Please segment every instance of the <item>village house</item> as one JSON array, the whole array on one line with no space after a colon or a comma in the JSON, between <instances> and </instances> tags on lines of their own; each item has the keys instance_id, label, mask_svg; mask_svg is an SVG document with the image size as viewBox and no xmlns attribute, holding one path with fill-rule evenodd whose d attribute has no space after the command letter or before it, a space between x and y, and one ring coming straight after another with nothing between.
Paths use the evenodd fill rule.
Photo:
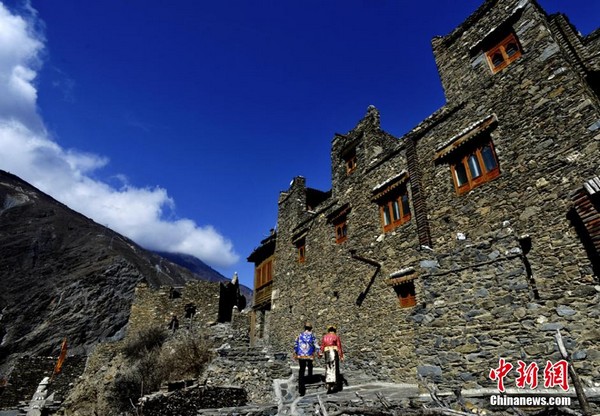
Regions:
<instances>
[{"instance_id":1,"label":"village house","mask_svg":"<svg viewBox=\"0 0 600 416\"><path fill-rule=\"evenodd\" d=\"M291 351L291 345L304 320L312 321L318 336L327 324L336 324L346 349L346 366L378 379L392 381L416 381L420 375L445 386L494 387L488 375L502 357L516 367L518 359L541 367L561 359L552 336L560 329L577 370L587 386L600 382L600 99L600 30L583 38L562 14L549 15L533 0L488 0L449 35L432 39L433 49L447 103L399 139L381 130L379 110L370 105L364 118L348 133L334 135L331 148L332 190L324 192L307 187L304 177L294 178L289 189L279 195L277 227L247 258L256 265L252 342L267 343L282 351Z\"/></svg>"}]
</instances>

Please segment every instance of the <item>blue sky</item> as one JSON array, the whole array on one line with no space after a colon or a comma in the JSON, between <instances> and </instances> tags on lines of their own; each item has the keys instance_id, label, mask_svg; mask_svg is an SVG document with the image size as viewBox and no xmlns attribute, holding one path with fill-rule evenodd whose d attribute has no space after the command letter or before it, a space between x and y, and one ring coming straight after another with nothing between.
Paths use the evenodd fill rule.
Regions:
<instances>
[{"instance_id":1,"label":"blue sky","mask_svg":"<svg viewBox=\"0 0 600 416\"><path fill-rule=\"evenodd\" d=\"M9 170L81 212L151 248L186 252L196 255L227 276L238 270L242 282L251 286L253 269L244 259L276 223L277 197L295 175L306 176L308 186L326 190L330 188L330 144L334 133L350 131L372 103L381 111L383 129L399 137L445 103L430 45L432 36L447 34L479 6L483 1L330 0L286 1L113 0L97 1L33 0L28 3L12 0L0 4L0 169ZM600 2L593 0L542 0L541 4L548 12L563 11L585 36L598 26Z\"/></svg>"}]
</instances>

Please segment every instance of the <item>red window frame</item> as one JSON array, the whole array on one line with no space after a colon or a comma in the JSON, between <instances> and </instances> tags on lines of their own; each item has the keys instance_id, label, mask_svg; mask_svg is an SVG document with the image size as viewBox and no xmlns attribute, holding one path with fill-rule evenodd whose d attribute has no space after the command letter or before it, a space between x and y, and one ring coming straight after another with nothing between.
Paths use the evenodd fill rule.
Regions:
<instances>
[{"instance_id":1,"label":"red window frame","mask_svg":"<svg viewBox=\"0 0 600 416\"><path fill-rule=\"evenodd\" d=\"M522 55L522 49L514 33L510 33L509 35L491 49L486 52L487 60L491 70L495 74L503 69ZM512 56L507 48L510 45L514 45L516 49ZM501 57L502 61L494 64L494 57L497 56Z\"/></svg>"},{"instance_id":2,"label":"red window frame","mask_svg":"<svg viewBox=\"0 0 600 416\"><path fill-rule=\"evenodd\" d=\"M465 193L484 183L488 182L500 175L500 170L497 156L491 139L461 156L450 164L452 177L456 192L460 195ZM484 158L484 149L489 148L488 158ZM494 166L488 166L492 161Z\"/></svg>"},{"instance_id":3,"label":"red window frame","mask_svg":"<svg viewBox=\"0 0 600 416\"><path fill-rule=\"evenodd\" d=\"M407 222L411 219L410 204L407 187L403 186L400 191L392 193L389 197L379 202L381 224L384 232L388 232Z\"/></svg>"},{"instance_id":4,"label":"red window frame","mask_svg":"<svg viewBox=\"0 0 600 416\"><path fill-rule=\"evenodd\" d=\"M335 236L335 240L337 244L340 244L346 241L348 237L347 236L347 222L345 218L344 219L334 224Z\"/></svg>"}]
</instances>

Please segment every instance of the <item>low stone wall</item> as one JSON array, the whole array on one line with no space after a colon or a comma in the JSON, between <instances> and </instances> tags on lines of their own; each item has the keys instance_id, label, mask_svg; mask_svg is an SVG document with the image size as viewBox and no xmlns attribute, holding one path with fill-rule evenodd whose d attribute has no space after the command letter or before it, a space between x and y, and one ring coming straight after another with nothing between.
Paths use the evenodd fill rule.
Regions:
<instances>
[{"instance_id":1,"label":"low stone wall","mask_svg":"<svg viewBox=\"0 0 600 416\"><path fill-rule=\"evenodd\" d=\"M244 389L229 387L207 387L209 388L195 386L187 389L165 394L159 394L144 398L143 404L141 408L145 416L171 416L196 415L200 409L214 409L228 407L244 406L247 402L247 395Z\"/></svg>"},{"instance_id":2,"label":"low stone wall","mask_svg":"<svg viewBox=\"0 0 600 416\"><path fill-rule=\"evenodd\" d=\"M142 284L137 287L126 335L121 342L100 344L90 357L83 380L78 384L65 404L68 410L65 414L76 416L86 416L95 412L102 414L111 409L110 396L114 381L127 363L121 352L123 342L127 342L128 338L142 328L158 324L166 329L172 315L178 315L180 324L178 331L170 336L168 342L191 336L212 350L226 345L228 348L248 345L249 319L247 314L234 310L232 323L216 323L219 299L219 283L198 281L179 288L162 287L157 290ZM184 319L186 303L195 303L196 313L192 321Z\"/></svg>"}]
</instances>

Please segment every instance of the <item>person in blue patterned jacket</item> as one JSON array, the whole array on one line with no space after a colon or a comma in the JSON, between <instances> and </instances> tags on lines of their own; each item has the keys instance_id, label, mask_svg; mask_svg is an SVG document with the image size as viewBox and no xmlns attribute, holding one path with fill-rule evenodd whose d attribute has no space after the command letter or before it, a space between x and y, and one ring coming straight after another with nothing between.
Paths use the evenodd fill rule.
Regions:
<instances>
[{"instance_id":1,"label":"person in blue patterned jacket","mask_svg":"<svg viewBox=\"0 0 600 416\"><path fill-rule=\"evenodd\" d=\"M312 379L313 367L313 359L319 348L316 337L312 332L312 325L307 322L304 326L304 331L295 339L294 358L299 361L299 374L298 378L299 386L299 392L301 396L304 396L306 390L305 386L306 382L305 373L306 368L308 367L308 379Z\"/></svg>"}]
</instances>

